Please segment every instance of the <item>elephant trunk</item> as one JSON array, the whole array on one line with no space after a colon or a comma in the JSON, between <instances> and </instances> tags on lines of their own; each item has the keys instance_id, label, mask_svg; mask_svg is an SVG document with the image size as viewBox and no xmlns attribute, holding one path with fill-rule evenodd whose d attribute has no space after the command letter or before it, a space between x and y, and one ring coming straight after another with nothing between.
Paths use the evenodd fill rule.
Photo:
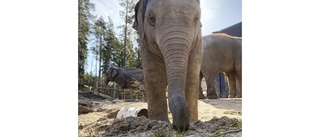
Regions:
<instances>
[{"instance_id":1,"label":"elephant trunk","mask_svg":"<svg viewBox=\"0 0 320 137\"><path fill-rule=\"evenodd\" d=\"M163 36L160 42L162 46L160 49L163 55L166 67L167 74L168 88L168 92L169 108L171 112L173 119L173 127L179 130L187 130L189 127L189 112L185 94L188 63L189 54L191 45L191 40L188 36L186 32L176 32L165 33L168 35ZM180 30L184 30L181 27Z\"/></svg>"}]
</instances>

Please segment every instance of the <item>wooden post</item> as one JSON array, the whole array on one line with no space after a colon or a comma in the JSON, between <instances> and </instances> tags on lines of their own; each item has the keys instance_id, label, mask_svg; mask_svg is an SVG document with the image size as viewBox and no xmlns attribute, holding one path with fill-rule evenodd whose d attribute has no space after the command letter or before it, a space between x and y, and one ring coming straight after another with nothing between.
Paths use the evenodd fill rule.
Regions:
<instances>
[{"instance_id":1,"label":"wooden post","mask_svg":"<svg viewBox=\"0 0 320 137\"><path fill-rule=\"evenodd\" d=\"M115 85L113 81L113 97L115 100L115 93L116 89L115 91Z\"/></svg>"}]
</instances>

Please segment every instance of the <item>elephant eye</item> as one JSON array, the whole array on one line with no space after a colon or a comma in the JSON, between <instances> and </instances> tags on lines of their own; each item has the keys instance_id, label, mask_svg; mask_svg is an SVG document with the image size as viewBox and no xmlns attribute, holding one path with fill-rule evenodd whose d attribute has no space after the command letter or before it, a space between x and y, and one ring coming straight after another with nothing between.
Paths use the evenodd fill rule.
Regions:
<instances>
[{"instance_id":1,"label":"elephant eye","mask_svg":"<svg viewBox=\"0 0 320 137\"><path fill-rule=\"evenodd\" d=\"M151 16L150 19L150 24L153 28L154 27L156 19L154 18L156 17Z\"/></svg>"},{"instance_id":2,"label":"elephant eye","mask_svg":"<svg viewBox=\"0 0 320 137\"><path fill-rule=\"evenodd\" d=\"M198 17L194 17L194 24L196 25L199 19Z\"/></svg>"}]
</instances>

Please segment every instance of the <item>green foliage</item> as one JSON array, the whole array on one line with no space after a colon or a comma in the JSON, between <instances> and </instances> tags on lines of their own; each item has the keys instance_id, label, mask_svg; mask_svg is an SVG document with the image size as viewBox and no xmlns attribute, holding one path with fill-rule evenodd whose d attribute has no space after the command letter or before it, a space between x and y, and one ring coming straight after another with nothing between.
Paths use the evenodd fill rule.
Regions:
<instances>
[{"instance_id":1,"label":"green foliage","mask_svg":"<svg viewBox=\"0 0 320 137\"><path fill-rule=\"evenodd\" d=\"M135 63L136 65L135 60L136 62L135 58L135 55L133 47L133 43L131 39L130 35L128 35L126 45L127 43L127 48L126 63L125 68L128 68L135 67Z\"/></svg>"},{"instance_id":2,"label":"green foliage","mask_svg":"<svg viewBox=\"0 0 320 137\"><path fill-rule=\"evenodd\" d=\"M139 1L137 0L120 0L120 6L124 8L124 10L119 12L120 16L124 19L124 25L118 27L124 30L123 31L122 37L123 35L123 52L122 67L128 68L129 67L135 67L135 61L134 56L133 43L131 39L131 37L133 30L131 26L132 26L134 19L134 12L135 4Z\"/></svg>"},{"instance_id":3,"label":"green foliage","mask_svg":"<svg viewBox=\"0 0 320 137\"><path fill-rule=\"evenodd\" d=\"M82 75L82 77L83 78L79 79L79 83L80 82L84 85L83 88L82 88L78 90L85 91L89 91L90 89L90 87L95 87L95 81L99 80L98 79L97 77L92 75L93 74L85 73L80 75Z\"/></svg>"},{"instance_id":4,"label":"green foliage","mask_svg":"<svg viewBox=\"0 0 320 137\"><path fill-rule=\"evenodd\" d=\"M166 135L167 134L163 131L159 129L156 129L158 130L154 132L155 137L165 137Z\"/></svg>"},{"instance_id":5,"label":"green foliage","mask_svg":"<svg viewBox=\"0 0 320 137\"><path fill-rule=\"evenodd\" d=\"M120 5L124 8L120 13L120 14L124 21L123 20L124 25L117 27L122 30L122 34L118 35L114 32L114 26L113 22L109 16L106 21L101 17L97 18L92 15L90 11L94 10L94 4L90 3L90 0L78 0L78 10L79 8L78 17L78 63L79 74L78 79L79 90L87 90L87 86L91 86L96 87L95 83L98 81L102 82L103 78L108 67L112 66L122 68L134 67L141 68L141 59L140 54L138 48L134 48L135 43L138 36L131 27L134 20L134 10L135 4L139 0L119 0ZM87 61L87 57L89 53L88 47L89 35L91 36L90 40L97 44L90 48L95 57L97 64L96 68L98 68L97 73L100 75L97 77L92 74L85 74L85 68ZM91 65L91 72L93 67L95 67Z\"/></svg>"},{"instance_id":6,"label":"green foliage","mask_svg":"<svg viewBox=\"0 0 320 137\"><path fill-rule=\"evenodd\" d=\"M119 5L125 9L123 11L119 11L119 14L125 21L126 22L129 24L133 24L134 18L134 12L135 4L139 1L137 0L118 0L121 2L118 4L121 4Z\"/></svg>"},{"instance_id":7,"label":"green foliage","mask_svg":"<svg viewBox=\"0 0 320 137\"><path fill-rule=\"evenodd\" d=\"M86 85L89 87L95 87L95 81L99 80L98 79L97 76L91 75L93 74L85 73L86 79Z\"/></svg>"},{"instance_id":8,"label":"green foliage","mask_svg":"<svg viewBox=\"0 0 320 137\"><path fill-rule=\"evenodd\" d=\"M94 25L93 29L94 27L94 37L95 35L94 39L96 40L96 55L100 56L99 57L99 63L101 60L103 55L102 52L101 52L103 48L107 46L106 43L105 38L106 40L107 31L106 27L106 23L101 16L100 18L95 21Z\"/></svg>"},{"instance_id":9,"label":"green foliage","mask_svg":"<svg viewBox=\"0 0 320 137\"><path fill-rule=\"evenodd\" d=\"M101 87L102 83L101 84L102 80L101 71L104 67L105 69L109 63L110 59L105 55L108 55L108 53L105 53L109 51L108 48L109 47L107 44L107 35L108 31L107 28L106 23L102 17L101 17L97 19L94 24L94 38L96 41L96 45L97 43L95 50L97 54L96 54L98 58L99 62L99 66L98 64L95 65L98 65L98 87ZM98 91L99 93L99 90Z\"/></svg>"},{"instance_id":10,"label":"green foliage","mask_svg":"<svg viewBox=\"0 0 320 137\"><path fill-rule=\"evenodd\" d=\"M113 50L114 52L112 60L114 62L114 66L121 68L123 67L122 64L123 66L122 60L123 62L123 50L124 52L123 48L123 44L122 44L118 41L119 42L114 45L114 50Z\"/></svg>"},{"instance_id":11,"label":"green foliage","mask_svg":"<svg viewBox=\"0 0 320 137\"><path fill-rule=\"evenodd\" d=\"M85 66L88 53L87 46L88 38L90 31L90 22L89 20L94 16L89 12L92 10L94 10L94 4L90 3L90 1L88 0L78 0L78 88L79 90L83 90L85 82L84 83L84 78L83 78Z\"/></svg>"},{"instance_id":12,"label":"green foliage","mask_svg":"<svg viewBox=\"0 0 320 137\"><path fill-rule=\"evenodd\" d=\"M220 137L221 135L220 131L221 133L221 129L216 129L218 130L214 131L214 137Z\"/></svg>"},{"instance_id":13,"label":"green foliage","mask_svg":"<svg viewBox=\"0 0 320 137\"><path fill-rule=\"evenodd\" d=\"M237 123L236 128L238 129L242 129L242 122L238 122L240 123Z\"/></svg>"},{"instance_id":14,"label":"green foliage","mask_svg":"<svg viewBox=\"0 0 320 137\"><path fill-rule=\"evenodd\" d=\"M141 57L140 50L137 46L135 49L135 56L136 54L135 59L135 67L138 68L142 69L142 62Z\"/></svg>"},{"instance_id":15,"label":"green foliage","mask_svg":"<svg viewBox=\"0 0 320 137\"><path fill-rule=\"evenodd\" d=\"M120 52L124 50L123 49L120 42L116 36L116 35L113 29L113 25L112 21L110 17L108 17L107 28L107 35L105 40L107 41L108 47L107 45L104 49L103 47L103 52L105 55L103 59L104 60L104 64L110 64L111 60L113 62L112 65L115 66L120 65L121 61L122 53ZM105 65L103 71L104 73L108 66L110 65Z\"/></svg>"},{"instance_id":16,"label":"green foliage","mask_svg":"<svg viewBox=\"0 0 320 137\"><path fill-rule=\"evenodd\" d=\"M184 137L185 131L180 132L176 131L176 137Z\"/></svg>"},{"instance_id":17,"label":"green foliage","mask_svg":"<svg viewBox=\"0 0 320 137\"><path fill-rule=\"evenodd\" d=\"M94 24L94 33L97 39L99 39L100 36L102 36L102 37L106 35L106 23L102 17L98 17L100 18L96 20Z\"/></svg>"}]
</instances>

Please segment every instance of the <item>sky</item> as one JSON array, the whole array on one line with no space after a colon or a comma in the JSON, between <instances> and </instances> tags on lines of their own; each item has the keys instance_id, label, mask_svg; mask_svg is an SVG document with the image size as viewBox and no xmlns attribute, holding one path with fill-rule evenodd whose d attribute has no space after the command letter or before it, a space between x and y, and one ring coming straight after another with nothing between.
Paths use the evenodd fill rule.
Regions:
<instances>
[{"instance_id":1,"label":"sky","mask_svg":"<svg viewBox=\"0 0 320 137\"><path fill-rule=\"evenodd\" d=\"M242 21L242 0L200 0L201 15L202 31L202 36L207 35L211 33L225 28L240 22ZM119 26L124 24L123 21L119 15L119 10L123 8L119 4L119 0L91 0L95 5L95 10L93 13L94 15L103 17L106 22L109 15L114 23L115 30L118 35L121 31L115 27ZM91 68L91 63L94 67L96 62L92 56L91 52L88 57L88 65L85 72L90 72ZM89 47L95 46L95 42L89 42ZM95 73L96 71L93 67L92 71ZM93 62L91 61L93 58ZM137 45L137 43L134 44Z\"/></svg>"}]
</instances>

